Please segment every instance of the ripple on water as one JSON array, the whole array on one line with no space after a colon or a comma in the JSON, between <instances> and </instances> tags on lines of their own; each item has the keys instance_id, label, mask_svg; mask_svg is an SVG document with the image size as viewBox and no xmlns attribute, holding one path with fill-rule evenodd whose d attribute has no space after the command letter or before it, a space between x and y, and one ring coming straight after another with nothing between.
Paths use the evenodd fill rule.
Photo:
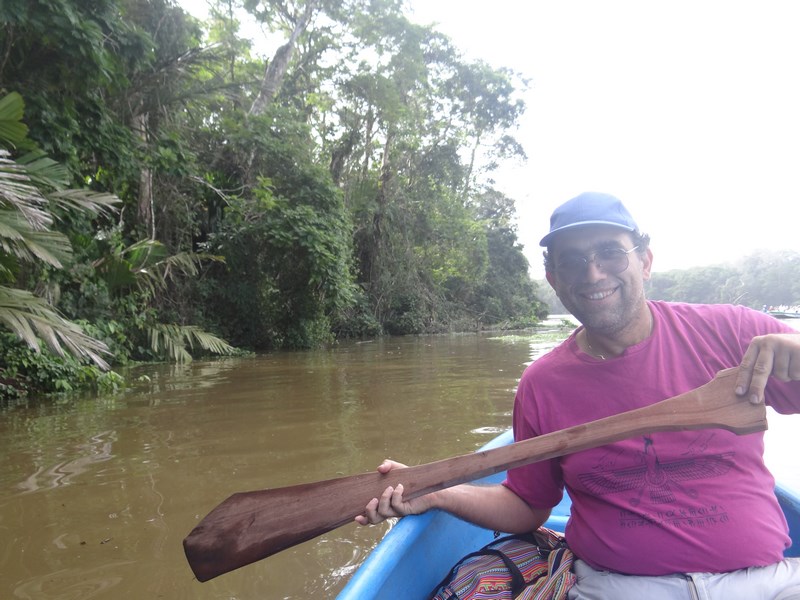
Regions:
<instances>
[{"instance_id":1,"label":"ripple on water","mask_svg":"<svg viewBox=\"0 0 800 600\"><path fill-rule=\"evenodd\" d=\"M486 427L482 427L476 428L471 430L471 433L482 435L485 434L498 435L506 431L506 428L500 427L488 427L484 426Z\"/></svg>"},{"instance_id":2,"label":"ripple on water","mask_svg":"<svg viewBox=\"0 0 800 600\"><path fill-rule=\"evenodd\" d=\"M65 569L41 575L18 583L14 589L14 597L23 600L89 600L97 597L118 585L124 579L118 574L121 566L133 564L133 561L125 561L105 565L91 569ZM114 576L105 572L107 571L115 572Z\"/></svg>"}]
</instances>

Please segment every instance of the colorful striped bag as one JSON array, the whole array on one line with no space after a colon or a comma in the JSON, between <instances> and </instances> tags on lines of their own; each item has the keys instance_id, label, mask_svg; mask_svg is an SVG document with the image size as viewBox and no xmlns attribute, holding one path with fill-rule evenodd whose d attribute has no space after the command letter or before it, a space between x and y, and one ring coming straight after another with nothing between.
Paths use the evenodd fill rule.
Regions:
<instances>
[{"instance_id":1,"label":"colorful striped bag","mask_svg":"<svg viewBox=\"0 0 800 600\"><path fill-rule=\"evenodd\" d=\"M562 535L546 528L542 528L531 534L505 536L495 540L481 549L462 558L439 585L431 596L431 600L480 600L485 599L502 600L562 600L567 598L567 592L574 583L575 577L571 570L573 559L572 553L566 545Z\"/></svg>"}]
</instances>

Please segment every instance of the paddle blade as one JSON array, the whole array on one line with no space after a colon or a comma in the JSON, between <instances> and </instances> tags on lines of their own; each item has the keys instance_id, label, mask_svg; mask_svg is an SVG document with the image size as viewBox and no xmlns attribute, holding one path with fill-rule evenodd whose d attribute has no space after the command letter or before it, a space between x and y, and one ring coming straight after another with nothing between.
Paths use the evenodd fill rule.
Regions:
<instances>
[{"instance_id":1,"label":"paddle blade","mask_svg":"<svg viewBox=\"0 0 800 600\"><path fill-rule=\"evenodd\" d=\"M209 513L190 533L183 541L186 557L197 579L202 582L264 558L297 544L307 541L353 521L371 499L380 495L387 486L395 483L385 475L372 472L353 476L274 489L237 493L229 497Z\"/></svg>"}]
</instances>

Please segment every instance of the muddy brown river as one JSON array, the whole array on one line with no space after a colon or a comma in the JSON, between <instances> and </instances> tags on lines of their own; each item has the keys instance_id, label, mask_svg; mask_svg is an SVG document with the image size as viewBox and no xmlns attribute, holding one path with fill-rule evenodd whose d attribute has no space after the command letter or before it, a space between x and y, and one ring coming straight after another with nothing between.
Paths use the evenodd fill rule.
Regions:
<instances>
[{"instance_id":1,"label":"muddy brown river","mask_svg":"<svg viewBox=\"0 0 800 600\"><path fill-rule=\"evenodd\" d=\"M510 426L514 391L523 367L565 337L569 329L555 329L556 321L539 333L519 335L489 334L391 338L366 342L348 342L324 351L288 353L198 362L182 366L143 366L126 373L129 388L115 395L40 401L32 400L0 411L0 598L29 600L148 599L216 599L221 600L333 598L390 525L365 528L347 525L323 536L202 584L196 581L183 555L181 541L208 511L234 492L284 486L373 470L385 456L416 464L473 451ZM770 419L769 457L800 486L800 478L787 458L800 424L795 416Z\"/></svg>"}]
</instances>

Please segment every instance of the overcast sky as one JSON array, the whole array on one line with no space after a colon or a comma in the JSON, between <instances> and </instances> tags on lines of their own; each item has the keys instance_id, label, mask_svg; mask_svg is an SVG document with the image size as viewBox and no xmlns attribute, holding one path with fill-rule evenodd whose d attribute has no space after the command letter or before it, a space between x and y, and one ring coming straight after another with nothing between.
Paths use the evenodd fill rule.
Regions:
<instances>
[{"instance_id":1,"label":"overcast sky","mask_svg":"<svg viewBox=\"0 0 800 600\"><path fill-rule=\"evenodd\" d=\"M652 240L656 271L726 262L760 249L800 249L800 1L674 1L506 0L413 0L412 21L435 25L471 58L480 58L497 67L506 66L522 73L532 83L525 97L528 108L518 135L530 159L521 167L504 169L497 177L497 187L518 201L519 233L537 277L541 276L539 240L545 232L553 207L584 191L603 191L620 197Z\"/></svg>"}]
</instances>

